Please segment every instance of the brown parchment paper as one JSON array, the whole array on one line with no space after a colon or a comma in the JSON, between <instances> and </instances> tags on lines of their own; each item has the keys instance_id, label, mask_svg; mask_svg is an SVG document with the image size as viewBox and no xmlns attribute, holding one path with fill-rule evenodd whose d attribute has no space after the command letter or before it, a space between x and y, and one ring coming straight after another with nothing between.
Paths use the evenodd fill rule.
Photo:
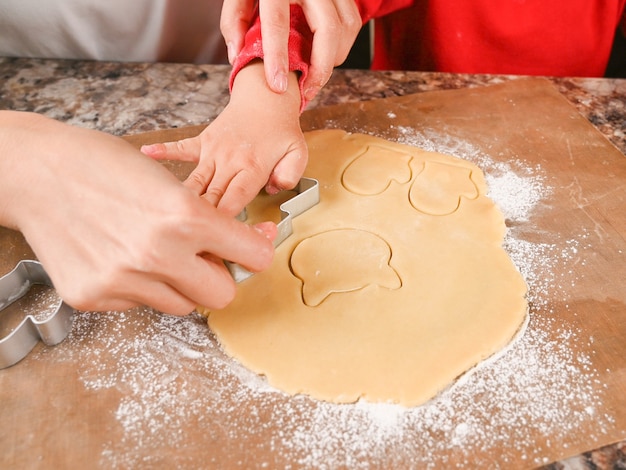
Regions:
<instances>
[{"instance_id":1,"label":"brown parchment paper","mask_svg":"<svg viewBox=\"0 0 626 470\"><path fill-rule=\"evenodd\" d=\"M447 416L450 429L431 429L425 420L386 427L377 439L358 427L383 429L379 422L348 424L356 408L327 409L327 416L311 423L309 409L319 406L305 398L268 393L242 393L258 385L228 386L244 373L225 359L213 366L215 342L191 341L180 329L204 332L202 319L194 318L185 323L166 322L160 314L139 309L122 313L80 313L66 342L51 348L39 345L23 362L0 372L0 468L364 468L453 467L458 464L479 467L531 468L626 438L626 158L569 105L547 80L516 80L492 87L428 93L311 110L302 115L303 129L338 128L406 142L409 135L453 150L457 141L496 164L520 164L541 174L550 190L525 221L508 221L514 238L569 255L567 262L549 264L538 274L550 280L541 295L531 299L531 318L527 333L545 339L545 350L539 345L536 353L546 355L565 341L575 365L569 384L552 391L550 382L527 383L518 397L546 396L580 390L579 381L585 381L590 404L581 396L557 402L562 410L545 409L559 421L542 427L528 421L525 410L537 405L532 398L513 399L520 420L500 425L501 437L467 424L473 408L486 421L499 421L508 403L484 404L478 394L462 413ZM7 273L18 260L34 256L19 234L0 228L0 273ZM134 145L195 135L202 127L158 131L128 138ZM130 351L137 363L146 358L144 380L130 374ZM183 178L189 166L174 164L170 167ZM155 359L162 361L163 371L155 375ZM117 347L136 340L138 347ZM502 387L520 386L514 380ZM182 342L187 348L171 349Z\"/></svg>"}]
</instances>

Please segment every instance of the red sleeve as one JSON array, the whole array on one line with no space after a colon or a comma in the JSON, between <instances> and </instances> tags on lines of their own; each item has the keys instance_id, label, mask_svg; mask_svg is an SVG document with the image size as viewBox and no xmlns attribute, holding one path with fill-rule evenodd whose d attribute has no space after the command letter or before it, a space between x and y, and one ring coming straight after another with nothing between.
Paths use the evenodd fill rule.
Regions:
<instances>
[{"instance_id":1,"label":"red sleeve","mask_svg":"<svg viewBox=\"0 0 626 470\"><path fill-rule=\"evenodd\" d=\"M313 35L307 24L304 14L300 6L294 5L290 5L290 29L288 42L289 62L289 70L301 72L299 78L301 98L301 110L303 110L306 104L302 85L307 76L312 46L312 41ZM261 32L261 26L257 8L253 24L246 34L243 48L234 63L230 78L230 89L232 90L234 79L238 72L250 62L256 59L261 59L264 57L262 45Z\"/></svg>"},{"instance_id":2,"label":"red sleeve","mask_svg":"<svg viewBox=\"0 0 626 470\"><path fill-rule=\"evenodd\" d=\"M626 0L569 0L565 8L563 3L538 0L495 2L491 0L473 0L469 2L456 2L452 0L426 0L417 2L409 9L391 14L376 22L373 69L438 71L458 73L476 73L571 76L602 76L606 68L615 32L623 13Z\"/></svg>"},{"instance_id":3,"label":"red sleeve","mask_svg":"<svg viewBox=\"0 0 626 470\"><path fill-rule=\"evenodd\" d=\"M289 54L289 65L290 71L299 71L300 75L301 110L304 110L307 103L304 97L303 83L307 76L310 60L313 36L301 7L297 5L290 5L290 30L288 46ZM230 78L230 85L231 91L235 75L246 65L253 60L264 57L262 45L260 21L257 10L253 23L246 35L243 49L235 61ZM356 0L363 24L371 19L410 5L413 0Z\"/></svg>"},{"instance_id":4,"label":"red sleeve","mask_svg":"<svg viewBox=\"0 0 626 470\"><path fill-rule=\"evenodd\" d=\"M395 11L409 7L414 3L414 0L357 0L356 3L360 12L363 24L372 19L381 17Z\"/></svg>"}]
</instances>

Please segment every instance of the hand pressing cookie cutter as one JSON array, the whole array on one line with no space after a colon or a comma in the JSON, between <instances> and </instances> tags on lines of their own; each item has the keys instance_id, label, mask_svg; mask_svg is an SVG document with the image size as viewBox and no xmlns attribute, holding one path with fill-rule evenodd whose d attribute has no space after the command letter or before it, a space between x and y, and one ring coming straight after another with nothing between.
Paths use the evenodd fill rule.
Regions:
<instances>
[{"instance_id":1,"label":"hand pressing cookie cutter","mask_svg":"<svg viewBox=\"0 0 626 470\"><path fill-rule=\"evenodd\" d=\"M281 219L277 225L278 233L273 243L275 248L293 233L292 219L296 217L314 206L318 203L320 198L319 187L319 183L316 179L304 177L300 179L299 183L294 189L297 194L293 197L280 205ZM247 270L238 264L226 261L225 263L236 283L240 283L255 274ZM245 210L238 217L239 220L246 220Z\"/></svg>"},{"instance_id":2,"label":"hand pressing cookie cutter","mask_svg":"<svg viewBox=\"0 0 626 470\"><path fill-rule=\"evenodd\" d=\"M55 345L63 341L71 329L74 309L59 299L59 304L52 314L42 320L38 320L32 315L26 315L19 325L8 334L0 339L0 369L10 367L24 358L33 348L40 339L48 346ZM0 320L4 309L24 296L34 284L45 285L53 288L51 280L39 262L30 260L23 260L9 273L0 278Z\"/></svg>"}]
</instances>

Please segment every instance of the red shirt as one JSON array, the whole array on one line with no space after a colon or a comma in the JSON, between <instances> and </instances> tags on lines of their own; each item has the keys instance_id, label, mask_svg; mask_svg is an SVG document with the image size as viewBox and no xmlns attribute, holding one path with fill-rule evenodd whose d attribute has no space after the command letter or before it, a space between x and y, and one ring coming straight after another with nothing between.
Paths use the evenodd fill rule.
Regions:
<instances>
[{"instance_id":1,"label":"red shirt","mask_svg":"<svg viewBox=\"0 0 626 470\"><path fill-rule=\"evenodd\" d=\"M356 0L364 23L375 17L375 31L373 69L441 71L459 73L486 73L561 76L602 76L606 68L615 32L624 14L625 0L569 0L565 2L553 2L544 0ZM312 41L312 35L300 6L292 5L289 44L290 69L301 71L301 84L307 73ZM263 57L258 15L256 21L247 34L244 49L236 61L231 78L246 64L253 59Z\"/></svg>"},{"instance_id":2,"label":"red shirt","mask_svg":"<svg viewBox=\"0 0 626 470\"><path fill-rule=\"evenodd\" d=\"M422 70L464 73L493 73L554 76L604 76L615 33L624 12L625 0L570 0L563 2L540 0L424 0L412 2L413 6L375 21L375 47L373 69Z\"/></svg>"}]
</instances>

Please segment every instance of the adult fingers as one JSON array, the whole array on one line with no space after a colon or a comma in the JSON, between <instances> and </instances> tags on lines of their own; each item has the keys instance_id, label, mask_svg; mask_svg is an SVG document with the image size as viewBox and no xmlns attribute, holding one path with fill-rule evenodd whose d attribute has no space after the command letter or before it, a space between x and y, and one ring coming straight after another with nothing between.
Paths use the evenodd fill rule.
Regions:
<instances>
[{"instance_id":1,"label":"adult fingers","mask_svg":"<svg viewBox=\"0 0 626 470\"><path fill-rule=\"evenodd\" d=\"M252 271L262 271L268 267L273 257L274 250L272 242L272 232L265 224L251 225L242 222L210 206L211 211L207 213L199 223L195 230L203 235L197 240L202 243L195 250L203 256L210 254L209 256L237 263Z\"/></svg>"},{"instance_id":2,"label":"adult fingers","mask_svg":"<svg viewBox=\"0 0 626 470\"><path fill-rule=\"evenodd\" d=\"M220 29L226 43L229 61L232 65L243 47L245 35L250 26L255 7L255 0L224 0L220 20Z\"/></svg>"},{"instance_id":3,"label":"adult fingers","mask_svg":"<svg viewBox=\"0 0 626 470\"><path fill-rule=\"evenodd\" d=\"M267 83L272 90L278 93L283 93L287 90L288 84L289 63L288 50L288 43L290 24L290 6L288 1L282 0L263 0L259 2L259 13L261 24L261 33L263 41L264 66Z\"/></svg>"},{"instance_id":4,"label":"adult fingers","mask_svg":"<svg viewBox=\"0 0 626 470\"><path fill-rule=\"evenodd\" d=\"M362 27L362 21L358 7L354 0L336 0L335 3L340 20L341 28L340 34L342 38L336 48L335 66L339 65L345 61Z\"/></svg>"},{"instance_id":5,"label":"adult fingers","mask_svg":"<svg viewBox=\"0 0 626 470\"><path fill-rule=\"evenodd\" d=\"M239 264L254 273L268 268L272 260L274 251L272 242L277 232L275 224L268 223L251 226L226 217L218 230L214 229L206 244L208 249L194 258L193 263L185 269L185 275L173 281L173 286L187 298L193 299L195 305L201 305L210 309L222 309L233 300L236 292L236 285L230 273L224 265L222 259L228 260Z\"/></svg>"},{"instance_id":6,"label":"adult fingers","mask_svg":"<svg viewBox=\"0 0 626 470\"><path fill-rule=\"evenodd\" d=\"M122 298L115 300L107 300L106 310L125 310L137 305L148 305L163 313L175 315L186 315L193 311L198 304L214 309L223 308L234 299L236 290L234 282L223 263L215 264L196 256L198 267L192 268L181 260L179 264L180 270L172 272L172 279L151 279L141 273L140 277L132 283L133 291L121 292Z\"/></svg>"},{"instance_id":7,"label":"adult fingers","mask_svg":"<svg viewBox=\"0 0 626 470\"><path fill-rule=\"evenodd\" d=\"M198 256L194 257L191 263L187 264L184 270L179 272L179 276L171 281L171 285L164 287L160 293L163 297L157 302L152 301L156 308L166 313L182 315L190 312L198 305L202 305L211 309L220 309L225 307L234 299L236 292L236 286L234 280L221 260L211 257ZM169 290L171 295L165 296Z\"/></svg>"},{"instance_id":8,"label":"adult fingers","mask_svg":"<svg viewBox=\"0 0 626 470\"><path fill-rule=\"evenodd\" d=\"M223 263L222 259L231 260L254 272L266 269L270 264L273 257L273 247L272 242L278 232L274 223L264 223L250 226L225 216L212 209L211 223L205 218L198 223L195 230L204 231L208 236L200 246L205 246L195 255L178 257L169 260L169 266L161 276L152 277L142 276L149 273L140 273L140 281L131 283L133 292L122 293L121 297L131 299L138 304L149 305L165 313L180 315L189 314L198 304L213 309L222 309L232 301L236 293L236 285L231 275ZM209 225L213 230L207 230Z\"/></svg>"},{"instance_id":9,"label":"adult fingers","mask_svg":"<svg viewBox=\"0 0 626 470\"><path fill-rule=\"evenodd\" d=\"M314 35L311 56L311 64L308 76L304 84L304 91L306 99L311 100L328 81L335 66L339 65L345 61L362 25L358 8L353 0L336 0L332 2L307 1L302 7L308 23Z\"/></svg>"},{"instance_id":10,"label":"adult fingers","mask_svg":"<svg viewBox=\"0 0 626 470\"><path fill-rule=\"evenodd\" d=\"M115 276L115 284L111 285L112 279L103 278L96 282L87 283L83 286L74 286L70 289L64 289L62 284L58 288L60 296L70 305L80 311L123 311L141 305L148 305L164 313L183 315L191 312L195 305L192 300L186 297L165 282L153 278L150 274L134 272L124 283L119 283L119 278Z\"/></svg>"},{"instance_id":11,"label":"adult fingers","mask_svg":"<svg viewBox=\"0 0 626 470\"><path fill-rule=\"evenodd\" d=\"M87 299L69 304L85 310L124 310L139 305L148 305L164 313L178 315L187 315L199 304L212 309L222 309L233 300L236 293L236 286L233 278L223 263L222 258L232 260L240 264L251 271L255 272L268 268L273 256L272 240L276 237L276 226L272 222L250 226L226 217L214 211L212 218L216 226L212 231L206 230L208 240L201 245L206 247L197 254L188 256L181 255L166 261L166 266L161 275L151 272L136 271L131 281L109 287L105 285L99 286L107 292L115 292L114 295L98 296ZM196 228L206 226L205 221L201 221Z\"/></svg>"},{"instance_id":12,"label":"adult fingers","mask_svg":"<svg viewBox=\"0 0 626 470\"><path fill-rule=\"evenodd\" d=\"M136 297L136 304L141 305L148 305L157 310L163 313L182 316L191 313L197 305L194 301L183 294L165 282L152 280L151 282L145 282L141 289L136 289L139 293ZM220 289L213 289L213 285L206 288L218 294L223 294L224 290Z\"/></svg>"},{"instance_id":13,"label":"adult fingers","mask_svg":"<svg viewBox=\"0 0 626 470\"><path fill-rule=\"evenodd\" d=\"M164 289L158 302L159 308L162 312L182 315L188 313L198 305L212 309L220 309L225 307L234 299L236 292L236 285L232 276L219 257L211 253L206 253L195 257L191 268L185 270L186 276L182 278L182 284L176 285L170 289L170 295L166 298L162 295L169 292ZM235 225L243 228L242 232L262 241L264 248L255 252L255 259L251 259L248 254L243 254L241 258L236 256L232 259L251 271L256 272L268 268L273 256L273 247L272 242L277 234L277 228L274 223L266 222L250 226L235 221ZM230 241L237 244L246 244L247 236L240 238L235 235ZM231 259L230 255L225 259Z\"/></svg>"}]
</instances>

